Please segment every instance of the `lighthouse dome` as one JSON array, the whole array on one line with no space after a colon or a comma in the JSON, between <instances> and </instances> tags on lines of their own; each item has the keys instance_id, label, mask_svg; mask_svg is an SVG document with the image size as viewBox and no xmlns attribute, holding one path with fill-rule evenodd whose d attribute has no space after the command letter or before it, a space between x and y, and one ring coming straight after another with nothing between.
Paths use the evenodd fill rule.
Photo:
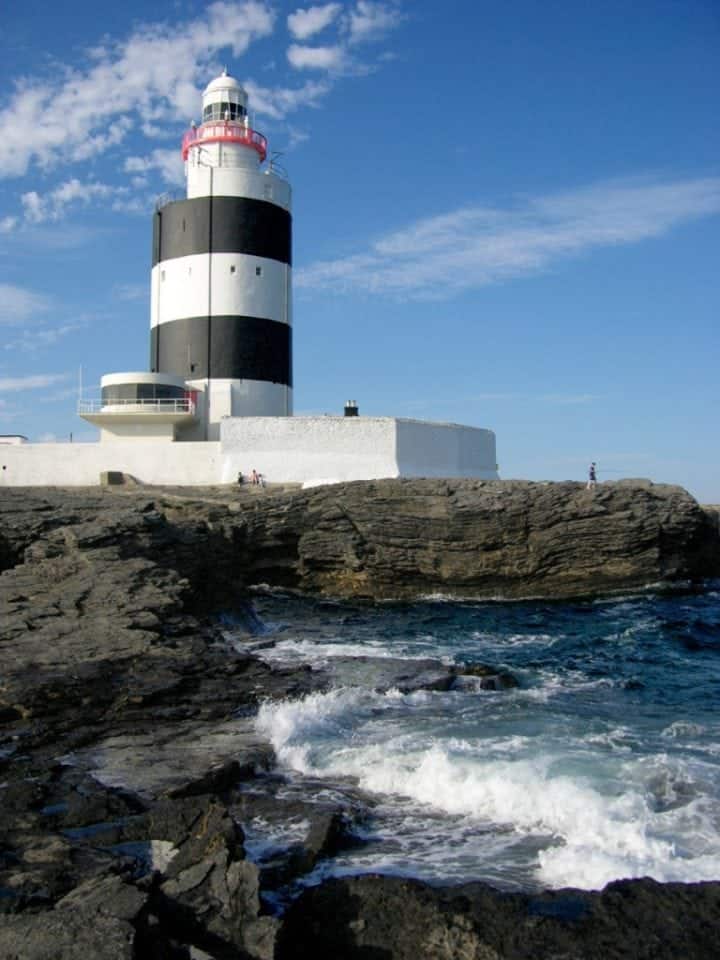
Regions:
<instances>
[{"instance_id":1,"label":"lighthouse dome","mask_svg":"<svg viewBox=\"0 0 720 960\"><path fill-rule=\"evenodd\" d=\"M220 120L240 120L247 115L247 94L239 81L223 71L223 73L210 82L203 93L203 123Z\"/></svg>"},{"instance_id":2,"label":"lighthouse dome","mask_svg":"<svg viewBox=\"0 0 720 960\"><path fill-rule=\"evenodd\" d=\"M209 94L218 91L223 91L228 90L239 91L246 96L245 91L239 81L230 75L225 71L209 83L204 92L203 97Z\"/></svg>"}]
</instances>

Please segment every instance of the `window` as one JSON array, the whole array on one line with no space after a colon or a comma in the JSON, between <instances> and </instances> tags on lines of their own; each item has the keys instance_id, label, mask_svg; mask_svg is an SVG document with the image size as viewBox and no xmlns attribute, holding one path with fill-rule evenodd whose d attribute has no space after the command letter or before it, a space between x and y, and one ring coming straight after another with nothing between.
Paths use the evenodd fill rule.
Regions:
<instances>
[{"instance_id":1,"label":"window","mask_svg":"<svg viewBox=\"0 0 720 960\"><path fill-rule=\"evenodd\" d=\"M230 268L230 273L233 274L236 272L236 267L235 265L231 265Z\"/></svg>"},{"instance_id":2,"label":"window","mask_svg":"<svg viewBox=\"0 0 720 960\"><path fill-rule=\"evenodd\" d=\"M262 267L260 266L256 266L255 271L256 276L259 277L262 275Z\"/></svg>"},{"instance_id":3,"label":"window","mask_svg":"<svg viewBox=\"0 0 720 960\"><path fill-rule=\"evenodd\" d=\"M203 121L204 123L227 119L232 120L240 120L245 116L246 112L245 108L240 104L227 101L210 104L204 107L203 114Z\"/></svg>"},{"instance_id":4,"label":"window","mask_svg":"<svg viewBox=\"0 0 720 960\"><path fill-rule=\"evenodd\" d=\"M161 282L164 282L165 280L165 270L162 270L161 273Z\"/></svg>"}]
</instances>

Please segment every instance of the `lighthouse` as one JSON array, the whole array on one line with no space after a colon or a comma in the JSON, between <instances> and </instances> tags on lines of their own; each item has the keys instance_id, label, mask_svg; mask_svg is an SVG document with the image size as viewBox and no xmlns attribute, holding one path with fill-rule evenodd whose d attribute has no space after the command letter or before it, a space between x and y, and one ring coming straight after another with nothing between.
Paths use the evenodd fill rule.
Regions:
<instances>
[{"instance_id":1,"label":"lighthouse","mask_svg":"<svg viewBox=\"0 0 720 960\"><path fill-rule=\"evenodd\" d=\"M484 428L383 416L361 415L356 401L347 401L343 416L321 415L292 416L291 247L291 192L286 177L268 160L266 138L251 127L246 90L225 71L203 90L201 123L192 125L181 141L186 183L185 198L158 202L153 217L150 370L112 373L100 377L100 398L79 397L78 414L101 430L99 444L75 444L65 459L55 443L49 451L17 453L12 471L0 477L0 484L83 483L123 481L186 486L233 483L258 470L271 483L313 484L395 477L472 477L490 480L498 478L494 432Z\"/></svg>"},{"instance_id":2,"label":"lighthouse","mask_svg":"<svg viewBox=\"0 0 720 960\"><path fill-rule=\"evenodd\" d=\"M182 142L187 197L158 206L154 214L151 289L151 373L183 379L197 398L199 416L193 438L217 441L223 417L292 415L291 239L291 192L289 182L267 163L267 140L250 126L247 94L240 83L225 71L207 86L202 96L202 122L188 129Z\"/></svg>"}]
</instances>

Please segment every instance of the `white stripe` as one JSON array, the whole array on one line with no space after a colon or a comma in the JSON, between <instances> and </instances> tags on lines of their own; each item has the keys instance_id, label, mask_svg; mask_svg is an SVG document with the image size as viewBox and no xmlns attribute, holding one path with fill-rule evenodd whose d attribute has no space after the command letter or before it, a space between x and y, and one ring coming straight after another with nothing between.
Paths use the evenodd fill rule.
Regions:
<instances>
[{"instance_id":1,"label":"white stripe","mask_svg":"<svg viewBox=\"0 0 720 960\"><path fill-rule=\"evenodd\" d=\"M290 301L291 269L288 265L271 259L236 253L217 253L213 254L197 254L161 262L151 269L151 327L189 317L221 315L238 315L264 318L291 324L291 306Z\"/></svg>"}]
</instances>

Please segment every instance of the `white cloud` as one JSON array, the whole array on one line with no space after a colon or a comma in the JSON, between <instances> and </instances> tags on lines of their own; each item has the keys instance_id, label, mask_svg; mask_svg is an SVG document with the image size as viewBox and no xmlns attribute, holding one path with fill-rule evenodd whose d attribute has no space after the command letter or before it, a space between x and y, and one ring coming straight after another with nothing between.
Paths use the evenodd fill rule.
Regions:
<instances>
[{"instance_id":1,"label":"white cloud","mask_svg":"<svg viewBox=\"0 0 720 960\"><path fill-rule=\"evenodd\" d=\"M288 131L288 140L287 149L290 150L304 142L305 142L309 139L309 135L306 131L290 127Z\"/></svg>"},{"instance_id":2,"label":"white cloud","mask_svg":"<svg viewBox=\"0 0 720 960\"><path fill-rule=\"evenodd\" d=\"M0 140L3 144L2 177L25 175L32 161L45 168L94 156L121 142L134 124L152 121L160 116L173 120L189 118L198 110L200 90L215 54L229 46L236 57L244 53L252 42L273 32L274 14L266 3L253 0L239 3L220 0L209 5L197 19L181 24L156 23L138 27L127 40L95 49L93 66L86 70L66 68L49 84L47 78L20 79L7 108L0 113Z\"/></svg>"},{"instance_id":3,"label":"white cloud","mask_svg":"<svg viewBox=\"0 0 720 960\"><path fill-rule=\"evenodd\" d=\"M21 200L24 210L26 220L32 223L41 223L49 220L56 221L66 212L67 207L79 203L86 205L99 198L106 198L115 194L123 188L118 188L94 181L83 183L75 177L64 182L43 196L33 190L21 195Z\"/></svg>"},{"instance_id":4,"label":"white cloud","mask_svg":"<svg viewBox=\"0 0 720 960\"><path fill-rule=\"evenodd\" d=\"M123 171L138 174L143 174L157 168L165 182L174 186L181 186L185 183L184 168L181 154L178 148L167 149L157 148L148 155L144 157L133 156L125 159Z\"/></svg>"},{"instance_id":5,"label":"white cloud","mask_svg":"<svg viewBox=\"0 0 720 960\"><path fill-rule=\"evenodd\" d=\"M46 312L50 307L50 300L46 296L27 289L10 284L0 283L0 325L12 325L21 323L31 318L36 314Z\"/></svg>"},{"instance_id":6,"label":"white cloud","mask_svg":"<svg viewBox=\"0 0 720 960\"><path fill-rule=\"evenodd\" d=\"M288 16L287 21L288 28L294 39L305 40L326 28L336 19L341 9L341 3L329 3L324 5L314 6L304 9L300 8Z\"/></svg>"},{"instance_id":7,"label":"white cloud","mask_svg":"<svg viewBox=\"0 0 720 960\"><path fill-rule=\"evenodd\" d=\"M404 17L394 5L380 2L370 2L370 0L359 0L348 16L349 43L353 44L376 39L381 35L398 26Z\"/></svg>"},{"instance_id":8,"label":"white cloud","mask_svg":"<svg viewBox=\"0 0 720 960\"><path fill-rule=\"evenodd\" d=\"M4 234L12 232L15 228L17 224L17 217L11 216L6 216L0 220L0 234Z\"/></svg>"},{"instance_id":9,"label":"white cloud","mask_svg":"<svg viewBox=\"0 0 720 960\"><path fill-rule=\"evenodd\" d=\"M409 298L443 299L462 291L548 269L560 260L602 246L632 243L663 234L684 221L720 213L720 177L685 181L597 184L580 190L538 198L504 209L468 207L419 221L375 241L366 251L341 259L316 263L294 273L297 288L371 292Z\"/></svg>"},{"instance_id":10,"label":"white cloud","mask_svg":"<svg viewBox=\"0 0 720 960\"><path fill-rule=\"evenodd\" d=\"M338 4L331 4L299 10L288 18L288 27L296 40L306 40L337 19L339 40L333 44L310 46L299 43L292 43L287 50L287 59L291 66L299 70L324 70L335 73L362 75L372 70L373 66L363 62L350 51L360 43L377 40L387 32L400 24L404 18L395 4L360 0L348 12L339 16ZM386 59L395 55L387 52L378 59Z\"/></svg>"},{"instance_id":11,"label":"white cloud","mask_svg":"<svg viewBox=\"0 0 720 960\"><path fill-rule=\"evenodd\" d=\"M290 64L296 69L317 69L335 71L342 69L345 63L345 50L339 46L331 46L311 47L292 44L287 50L287 58Z\"/></svg>"},{"instance_id":12,"label":"white cloud","mask_svg":"<svg viewBox=\"0 0 720 960\"><path fill-rule=\"evenodd\" d=\"M148 283L129 283L116 285L113 289L113 294L117 299L122 301L133 302L148 299L150 291Z\"/></svg>"},{"instance_id":13,"label":"white cloud","mask_svg":"<svg viewBox=\"0 0 720 960\"><path fill-rule=\"evenodd\" d=\"M57 327L35 328L29 331L24 329L19 338L5 343L3 348L7 351L15 351L32 352L55 344L66 336L83 328L86 324L72 323Z\"/></svg>"},{"instance_id":14,"label":"white cloud","mask_svg":"<svg viewBox=\"0 0 720 960\"><path fill-rule=\"evenodd\" d=\"M0 391L9 392L16 392L34 389L42 389L57 383L68 380L69 374L64 373L62 374L45 374L29 375L18 377L0 378Z\"/></svg>"},{"instance_id":15,"label":"white cloud","mask_svg":"<svg viewBox=\"0 0 720 960\"><path fill-rule=\"evenodd\" d=\"M305 109L318 107L321 99L330 91L332 85L327 81L309 81L299 88L289 88L277 87L273 88L263 87L250 80L242 82L248 94L253 107L259 114L263 114L277 120L283 119L289 114L301 107Z\"/></svg>"}]
</instances>

